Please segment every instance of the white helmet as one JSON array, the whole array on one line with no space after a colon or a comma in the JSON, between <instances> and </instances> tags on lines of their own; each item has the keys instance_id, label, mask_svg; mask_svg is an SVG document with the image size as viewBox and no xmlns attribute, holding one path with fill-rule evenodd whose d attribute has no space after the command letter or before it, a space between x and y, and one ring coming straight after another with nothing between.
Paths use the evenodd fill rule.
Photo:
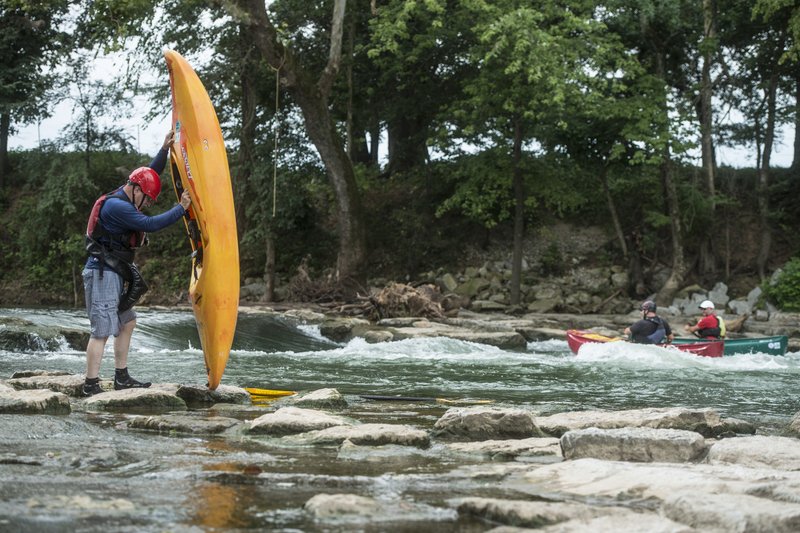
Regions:
<instances>
[{"instance_id":1,"label":"white helmet","mask_svg":"<svg viewBox=\"0 0 800 533\"><path fill-rule=\"evenodd\" d=\"M714 309L715 307L714 303L709 300L705 300L698 305L702 309Z\"/></svg>"}]
</instances>

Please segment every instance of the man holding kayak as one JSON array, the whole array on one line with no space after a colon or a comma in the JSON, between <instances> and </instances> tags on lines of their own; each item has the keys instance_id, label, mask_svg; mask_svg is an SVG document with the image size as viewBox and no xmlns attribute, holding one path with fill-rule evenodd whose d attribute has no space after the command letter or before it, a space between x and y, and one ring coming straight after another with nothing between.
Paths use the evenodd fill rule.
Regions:
<instances>
[{"instance_id":1,"label":"man holding kayak","mask_svg":"<svg viewBox=\"0 0 800 533\"><path fill-rule=\"evenodd\" d=\"M180 220L187 211L191 202L188 190L184 191L179 203L160 215L147 217L141 210L155 203L161 191L160 173L164 170L174 135L171 131L166 137L161 149L147 167L140 167L131 173L125 185L100 197L95 203L88 221L86 236L89 255L83 273L86 306L91 330L86 356L87 364L83 395L90 396L103 392L99 384L99 371L108 336L114 336L115 377L114 390L149 387L152 383L139 381L128 375L127 360L131 338L136 322L136 314L131 307L148 288L133 261L136 249L147 241L145 232L159 231Z\"/></svg>"}]
</instances>

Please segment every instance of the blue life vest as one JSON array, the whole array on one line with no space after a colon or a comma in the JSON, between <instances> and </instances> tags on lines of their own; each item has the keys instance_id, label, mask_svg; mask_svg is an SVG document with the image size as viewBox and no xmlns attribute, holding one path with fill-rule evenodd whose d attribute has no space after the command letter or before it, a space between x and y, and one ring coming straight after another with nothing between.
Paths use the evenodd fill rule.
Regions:
<instances>
[{"instance_id":1,"label":"blue life vest","mask_svg":"<svg viewBox=\"0 0 800 533\"><path fill-rule=\"evenodd\" d=\"M663 342L667 335L665 327L660 317L649 317L644 319L656 324L657 328L654 332L646 336L650 344L659 344Z\"/></svg>"}]
</instances>

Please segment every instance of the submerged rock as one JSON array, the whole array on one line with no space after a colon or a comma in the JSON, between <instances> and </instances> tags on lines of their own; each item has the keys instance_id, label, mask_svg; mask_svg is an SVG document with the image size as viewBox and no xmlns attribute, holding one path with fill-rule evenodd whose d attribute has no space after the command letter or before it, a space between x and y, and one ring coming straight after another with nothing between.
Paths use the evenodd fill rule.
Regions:
<instances>
[{"instance_id":1,"label":"submerged rock","mask_svg":"<svg viewBox=\"0 0 800 533\"><path fill-rule=\"evenodd\" d=\"M161 432L175 432L193 434L219 434L241 423L238 419L217 416L203 417L184 415L162 415L158 416L139 416L131 418L127 423L128 427L135 429L153 430Z\"/></svg>"}]
</instances>

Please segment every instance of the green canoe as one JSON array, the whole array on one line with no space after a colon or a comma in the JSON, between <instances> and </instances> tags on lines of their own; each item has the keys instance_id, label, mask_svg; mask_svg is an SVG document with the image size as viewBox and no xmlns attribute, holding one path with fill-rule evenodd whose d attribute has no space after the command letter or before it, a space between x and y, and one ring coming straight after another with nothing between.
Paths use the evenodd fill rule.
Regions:
<instances>
[{"instance_id":1,"label":"green canoe","mask_svg":"<svg viewBox=\"0 0 800 533\"><path fill-rule=\"evenodd\" d=\"M755 353L762 353L772 355L785 355L788 347L788 337L784 335L777 336L748 338L733 338L725 339L724 344L724 356ZM691 338L674 338L673 344L685 344L705 341L705 339Z\"/></svg>"}]
</instances>

